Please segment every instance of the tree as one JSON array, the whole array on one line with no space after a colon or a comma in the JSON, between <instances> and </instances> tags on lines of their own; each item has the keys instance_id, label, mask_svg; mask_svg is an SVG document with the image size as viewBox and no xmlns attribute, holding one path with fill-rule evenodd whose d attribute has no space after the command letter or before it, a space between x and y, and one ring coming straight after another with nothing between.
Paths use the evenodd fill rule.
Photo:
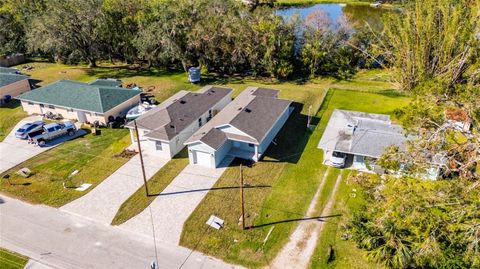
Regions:
<instances>
[{"instance_id":1,"label":"tree","mask_svg":"<svg viewBox=\"0 0 480 269\"><path fill-rule=\"evenodd\" d=\"M0 28L0 56L20 52L25 52L25 34L21 25L14 17L12 13L6 12L0 12L0 25L3 25Z\"/></svg>"},{"instance_id":2,"label":"tree","mask_svg":"<svg viewBox=\"0 0 480 269\"><path fill-rule=\"evenodd\" d=\"M476 21L468 19L474 16L472 7L475 1L463 0L456 1L450 0L427 0L417 1L407 6L403 12L396 14L388 14L385 18L385 24L384 31L378 43L378 48L395 70L396 78L404 90L411 90L421 82L435 78L440 79L448 85L453 85L461 80L471 64L471 58L475 50L472 43Z\"/></svg>"},{"instance_id":3,"label":"tree","mask_svg":"<svg viewBox=\"0 0 480 269\"><path fill-rule=\"evenodd\" d=\"M101 28L105 21L105 16L102 12L102 0L86 0L82 1L70 0L50 0L46 2L46 9L32 20L32 25L27 29L28 45L33 52L38 50L49 53L61 58L67 58L70 56L79 57L88 62L90 67L95 67L97 59L101 56L101 47L102 33Z\"/></svg>"}]
</instances>

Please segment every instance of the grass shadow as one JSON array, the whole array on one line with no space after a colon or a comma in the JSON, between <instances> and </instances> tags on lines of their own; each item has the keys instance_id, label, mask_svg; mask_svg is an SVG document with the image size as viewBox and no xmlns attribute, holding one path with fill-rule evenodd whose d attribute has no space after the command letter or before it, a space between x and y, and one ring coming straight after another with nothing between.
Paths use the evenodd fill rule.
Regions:
<instances>
[{"instance_id":1,"label":"grass shadow","mask_svg":"<svg viewBox=\"0 0 480 269\"><path fill-rule=\"evenodd\" d=\"M252 229L260 228L272 225L280 224L284 223L295 222L303 221L312 220L324 221L324 219L334 218L336 217L340 217L343 215L341 214L336 214L332 215L323 216L311 217L299 218L284 220L271 222L257 225L254 225L247 228Z\"/></svg>"},{"instance_id":2,"label":"grass shadow","mask_svg":"<svg viewBox=\"0 0 480 269\"><path fill-rule=\"evenodd\" d=\"M295 102L292 105L294 109L291 115L278 134L276 138L270 145L261 161L264 162L282 162L297 163L299 160L308 142L311 132L307 127L308 121L308 115L302 114L303 104ZM310 120L310 124L314 124L319 121L314 117Z\"/></svg>"},{"instance_id":3,"label":"grass shadow","mask_svg":"<svg viewBox=\"0 0 480 269\"><path fill-rule=\"evenodd\" d=\"M226 186L224 187L217 187L209 188L197 189L181 191L165 193L153 194L149 194L149 196L165 196L183 194L187 193L202 192L221 190L240 189L240 186ZM248 185L244 186L244 189L250 189L267 188L271 188L271 186L269 185Z\"/></svg>"}]
</instances>

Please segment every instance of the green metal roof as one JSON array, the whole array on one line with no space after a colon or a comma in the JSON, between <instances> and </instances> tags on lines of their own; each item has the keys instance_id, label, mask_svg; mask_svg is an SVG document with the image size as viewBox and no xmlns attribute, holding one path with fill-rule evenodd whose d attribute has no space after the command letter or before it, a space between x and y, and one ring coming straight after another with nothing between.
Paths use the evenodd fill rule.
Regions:
<instances>
[{"instance_id":1,"label":"green metal roof","mask_svg":"<svg viewBox=\"0 0 480 269\"><path fill-rule=\"evenodd\" d=\"M80 82L65 80L59 80L59 81L23 94L17 97L17 99L39 103L48 104L94 112L102 113L106 112L120 104L140 94L142 92L138 90L125 89L117 87L107 87L92 85Z\"/></svg>"},{"instance_id":2,"label":"green metal roof","mask_svg":"<svg viewBox=\"0 0 480 269\"><path fill-rule=\"evenodd\" d=\"M9 73L1 73L0 71L0 87L3 87L13 83L27 79L29 79L29 77L28 76L15 74Z\"/></svg>"},{"instance_id":3,"label":"green metal roof","mask_svg":"<svg viewBox=\"0 0 480 269\"><path fill-rule=\"evenodd\" d=\"M114 79L97 79L97 80L90 82L89 85L99 86L114 87L119 87L122 85L122 81Z\"/></svg>"},{"instance_id":4,"label":"green metal roof","mask_svg":"<svg viewBox=\"0 0 480 269\"><path fill-rule=\"evenodd\" d=\"M19 72L19 70L14 68L0 67L0 73L12 73L14 74Z\"/></svg>"}]
</instances>

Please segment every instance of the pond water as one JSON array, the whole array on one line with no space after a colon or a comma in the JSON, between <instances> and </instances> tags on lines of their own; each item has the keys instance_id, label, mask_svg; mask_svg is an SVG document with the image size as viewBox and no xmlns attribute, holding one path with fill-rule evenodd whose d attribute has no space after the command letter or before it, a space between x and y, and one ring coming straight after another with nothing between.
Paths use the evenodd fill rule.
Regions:
<instances>
[{"instance_id":1,"label":"pond water","mask_svg":"<svg viewBox=\"0 0 480 269\"><path fill-rule=\"evenodd\" d=\"M368 5L358 5L340 4L318 4L310 6L294 7L290 7L283 9L276 10L276 14L281 16L287 19L298 14L299 17L304 20L314 11L321 10L326 13L334 26L338 23L339 20L343 15L351 25L355 27L364 26L367 22L374 29L378 29L382 27L382 15L391 11L381 8L375 8Z\"/></svg>"}]
</instances>

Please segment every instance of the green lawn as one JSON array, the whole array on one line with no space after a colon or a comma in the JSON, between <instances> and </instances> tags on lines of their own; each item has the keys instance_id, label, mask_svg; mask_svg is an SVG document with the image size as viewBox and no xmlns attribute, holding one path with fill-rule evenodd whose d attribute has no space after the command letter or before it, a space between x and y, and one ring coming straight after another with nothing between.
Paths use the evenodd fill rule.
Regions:
<instances>
[{"instance_id":1,"label":"green lawn","mask_svg":"<svg viewBox=\"0 0 480 269\"><path fill-rule=\"evenodd\" d=\"M357 91L334 89L329 91L316 119L320 123L313 132L308 132L303 128L302 115L292 116L280 133L279 146L272 146L265 159L244 171L246 182L254 187L247 189L245 193L246 200L247 224L257 227L243 232L238 223L240 213L238 188L227 188L239 185L239 166L229 167L215 185L215 190L210 191L185 224L181 240L181 244L231 262L254 268L265 266L272 260L287 241L289 235L298 223L294 220L303 217L326 170L322 164L323 152L316 147L334 108L351 109L363 111L391 114L395 108L405 106L410 99L386 90ZM320 212L326 202L326 198L331 194L338 170L331 169L316 211ZM226 220L226 227L218 231L210 228L204 223L212 213ZM275 227L264 246L263 241L272 227ZM272 161L271 156L275 156Z\"/></svg>"},{"instance_id":2,"label":"green lawn","mask_svg":"<svg viewBox=\"0 0 480 269\"><path fill-rule=\"evenodd\" d=\"M14 100L9 103L0 106L0 142L4 140L4 139L12 130L15 125L22 119L28 115L22 109L19 101Z\"/></svg>"},{"instance_id":3,"label":"green lawn","mask_svg":"<svg viewBox=\"0 0 480 269\"><path fill-rule=\"evenodd\" d=\"M5 269L20 269L24 268L24 267L28 261L28 258L24 256L6 249L2 248L0 248L0 268Z\"/></svg>"},{"instance_id":4,"label":"green lawn","mask_svg":"<svg viewBox=\"0 0 480 269\"><path fill-rule=\"evenodd\" d=\"M188 156L188 150L185 148L166 164L151 178L147 182L150 196L145 196L145 186L143 185L131 196L122 204L112 221L112 225L119 225L125 222L140 213L157 198L156 194L160 194L172 181L189 163Z\"/></svg>"},{"instance_id":5,"label":"green lawn","mask_svg":"<svg viewBox=\"0 0 480 269\"><path fill-rule=\"evenodd\" d=\"M83 137L66 142L52 149L42 153L7 171L0 176L10 175L9 180L2 180L0 187L1 192L32 203L40 203L56 207L61 206L83 195L105 179L117 169L129 160L125 157L115 156L130 144L130 137L127 129L101 129L101 134L96 136L88 134ZM35 174L27 178L19 177L15 172L24 167L28 168ZM81 192L63 186L64 181L67 187L74 187L86 183L94 184L87 191ZM67 180L69 175L76 169L80 172Z\"/></svg>"}]
</instances>

